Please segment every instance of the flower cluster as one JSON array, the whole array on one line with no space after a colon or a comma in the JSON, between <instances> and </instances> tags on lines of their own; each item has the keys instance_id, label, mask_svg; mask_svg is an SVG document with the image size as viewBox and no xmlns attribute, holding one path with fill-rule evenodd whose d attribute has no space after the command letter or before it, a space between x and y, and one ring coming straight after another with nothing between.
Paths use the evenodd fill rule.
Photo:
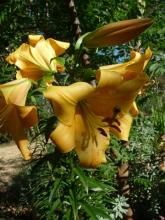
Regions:
<instances>
[{"instance_id":1,"label":"flower cluster","mask_svg":"<svg viewBox=\"0 0 165 220\"><path fill-rule=\"evenodd\" d=\"M114 134L118 139L127 141L129 134L133 118L138 114L138 110L136 106L135 100L148 78L144 71L144 69L152 55L152 51L148 48L144 54L136 51L131 51L131 60L121 64L117 64L99 67L95 72L95 78L94 83L81 81L70 82L69 85L61 85L55 75L65 71L64 65L60 63L58 57L64 53L69 47L69 43L55 40L51 38L45 40L42 35L29 35L29 44L23 44L14 52L9 55L6 59L10 64L15 64L18 68L16 75L16 80L0 85L0 133L10 133L15 141L25 159L31 159L31 154L28 148L28 141L25 129L37 124L38 120L37 114L37 110L35 106L26 106L26 97L33 81L37 82L45 78L45 76L51 76L51 80L47 83L47 87L43 93L43 96L50 101L55 115L58 120L57 127L49 134L52 141L61 152L66 153L74 149L78 155L81 165L85 167L96 167L106 162L106 157L105 152L109 145L110 139L110 134ZM136 36L151 24L150 19L135 19L133 20L120 22L105 26L91 33L87 34L79 42L89 47L104 46L112 45L126 42Z\"/></svg>"}]
</instances>

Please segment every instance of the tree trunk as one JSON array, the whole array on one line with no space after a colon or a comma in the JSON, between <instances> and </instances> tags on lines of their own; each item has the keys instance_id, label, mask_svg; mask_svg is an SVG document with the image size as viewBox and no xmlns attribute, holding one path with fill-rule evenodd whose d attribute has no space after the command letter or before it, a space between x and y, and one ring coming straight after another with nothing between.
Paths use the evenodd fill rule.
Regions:
<instances>
[{"instance_id":1,"label":"tree trunk","mask_svg":"<svg viewBox=\"0 0 165 220\"><path fill-rule=\"evenodd\" d=\"M80 21L77 14L77 10L75 5L74 0L66 0L68 1L68 5L71 19L72 27L73 36L74 40L77 40L81 35L82 31L80 25ZM82 57L82 60L84 65L89 65L90 63L89 59L89 55L87 53L85 49Z\"/></svg>"},{"instance_id":2,"label":"tree trunk","mask_svg":"<svg viewBox=\"0 0 165 220\"><path fill-rule=\"evenodd\" d=\"M128 182L129 174L129 167L128 162L126 162L122 164L118 167L118 178L120 194L125 197L129 199L128 200L129 202L130 194L130 187ZM133 212L131 206L129 206L127 212L126 216L125 217L126 220L133 220Z\"/></svg>"},{"instance_id":3,"label":"tree trunk","mask_svg":"<svg viewBox=\"0 0 165 220\"><path fill-rule=\"evenodd\" d=\"M128 198L129 205L125 218L127 220L133 220L133 211L130 204L130 194L129 177L129 166L128 162L125 162L121 164L118 168L118 178L119 188L121 195L127 198ZM128 142L123 142L123 147L125 147L129 148L129 146Z\"/></svg>"}]
</instances>

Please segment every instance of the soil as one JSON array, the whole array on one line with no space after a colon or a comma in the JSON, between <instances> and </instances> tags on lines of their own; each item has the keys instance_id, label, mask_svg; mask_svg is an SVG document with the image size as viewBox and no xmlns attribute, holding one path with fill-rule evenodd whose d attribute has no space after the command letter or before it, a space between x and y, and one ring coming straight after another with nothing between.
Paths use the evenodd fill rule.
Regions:
<instances>
[{"instance_id":1,"label":"soil","mask_svg":"<svg viewBox=\"0 0 165 220\"><path fill-rule=\"evenodd\" d=\"M20 152L17 147L12 141L11 143L5 144L1 144L0 147L0 193L2 192L6 192L12 184L13 183L13 179L23 168L27 163L28 162L24 161L22 157Z\"/></svg>"},{"instance_id":2,"label":"soil","mask_svg":"<svg viewBox=\"0 0 165 220\"><path fill-rule=\"evenodd\" d=\"M27 204L27 206L23 206L19 204L19 190L21 186L22 182L21 175L20 175L23 170L29 162L24 160L23 159L20 152L14 142L9 143L5 144L0 144L0 220L13 220L18 219L16 220L27 219L31 219L33 218L27 216L29 216L29 208Z\"/></svg>"}]
</instances>

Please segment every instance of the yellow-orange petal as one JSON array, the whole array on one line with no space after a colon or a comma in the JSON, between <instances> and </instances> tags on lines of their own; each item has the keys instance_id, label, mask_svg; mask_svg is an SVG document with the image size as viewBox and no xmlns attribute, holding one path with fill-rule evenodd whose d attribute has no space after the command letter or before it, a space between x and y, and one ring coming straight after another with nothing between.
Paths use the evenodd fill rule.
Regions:
<instances>
[{"instance_id":1,"label":"yellow-orange petal","mask_svg":"<svg viewBox=\"0 0 165 220\"><path fill-rule=\"evenodd\" d=\"M21 120L22 125L23 123L24 128L30 128L32 126L36 125L38 122L37 110L35 106L15 106L15 107L17 110L19 116Z\"/></svg>"},{"instance_id":2,"label":"yellow-orange petal","mask_svg":"<svg viewBox=\"0 0 165 220\"><path fill-rule=\"evenodd\" d=\"M126 81L124 81L121 85L114 89L112 88L101 88L96 90L87 100L90 105L90 107L93 111L96 114L104 117L108 117L113 118L115 111L116 107L121 112L123 112L128 113L132 107L133 103L135 100L139 92L146 81L146 80L145 76L144 78L136 78L132 80Z\"/></svg>"},{"instance_id":3,"label":"yellow-orange petal","mask_svg":"<svg viewBox=\"0 0 165 220\"><path fill-rule=\"evenodd\" d=\"M130 61L123 64L118 64L100 67L96 74L97 80L98 80L98 84L95 91L91 96L87 98L87 100L95 114L107 117L113 118L115 108L119 108L122 112L128 113L141 89L144 85L148 79L147 75L143 71L145 66L151 57L152 54L149 48L144 55L137 52L133 52L133 57Z\"/></svg>"},{"instance_id":4,"label":"yellow-orange petal","mask_svg":"<svg viewBox=\"0 0 165 220\"><path fill-rule=\"evenodd\" d=\"M85 116L85 110L84 113L80 111L79 113L78 111L75 117L75 124L76 128L75 131L76 141L76 145L75 149L80 161L80 164L85 167L92 167L94 168L100 166L101 164L106 162L106 159L105 152L108 147L110 138L109 135L108 130L106 127L102 127L97 124L95 120L90 120L86 114Z\"/></svg>"},{"instance_id":5,"label":"yellow-orange petal","mask_svg":"<svg viewBox=\"0 0 165 220\"><path fill-rule=\"evenodd\" d=\"M6 57L6 61L11 64L15 64L19 56L19 52L21 51L22 45L17 49L15 49L17 50L13 52Z\"/></svg>"},{"instance_id":6,"label":"yellow-orange petal","mask_svg":"<svg viewBox=\"0 0 165 220\"><path fill-rule=\"evenodd\" d=\"M29 150L28 145L28 141L26 135L24 139L23 138L21 139L15 140L15 142L17 145L22 155L25 160L30 160L32 157L32 152Z\"/></svg>"},{"instance_id":7,"label":"yellow-orange petal","mask_svg":"<svg viewBox=\"0 0 165 220\"><path fill-rule=\"evenodd\" d=\"M29 149L28 148L28 142L26 134L24 130L24 127L22 123L21 122L20 118L16 109L13 105L12 107L12 110L8 116L8 118L6 120L4 125L3 126L3 132L8 133L10 134L21 152L25 160L29 160L31 157L31 153Z\"/></svg>"},{"instance_id":8,"label":"yellow-orange petal","mask_svg":"<svg viewBox=\"0 0 165 220\"><path fill-rule=\"evenodd\" d=\"M52 72L51 71L55 72L56 70L56 60L54 59L57 55L55 50L54 50L49 42L50 41L45 40L41 40L36 44L35 48L32 48L31 51L33 54L33 55L37 61L40 67L41 66L42 66L42 70L48 71Z\"/></svg>"},{"instance_id":9,"label":"yellow-orange petal","mask_svg":"<svg viewBox=\"0 0 165 220\"><path fill-rule=\"evenodd\" d=\"M73 122L72 126L67 126L61 123L59 123L55 130L50 134L50 137L54 144L55 143L60 152L65 153L69 152L73 149L75 148L75 127Z\"/></svg>"},{"instance_id":10,"label":"yellow-orange petal","mask_svg":"<svg viewBox=\"0 0 165 220\"><path fill-rule=\"evenodd\" d=\"M27 44L22 44L19 49L17 53L17 51L14 52L18 54L17 57L15 64L15 65L23 71L26 72L31 72L40 70L41 71L47 71L51 70L50 64L50 60L55 57L55 54L52 48L48 45L47 45L45 40L41 40L35 45L37 46L33 47Z\"/></svg>"},{"instance_id":11,"label":"yellow-orange petal","mask_svg":"<svg viewBox=\"0 0 165 220\"><path fill-rule=\"evenodd\" d=\"M28 38L29 44L34 47L35 47L35 46L38 42L39 41L45 38L44 37L43 35L29 35Z\"/></svg>"},{"instance_id":12,"label":"yellow-orange petal","mask_svg":"<svg viewBox=\"0 0 165 220\"><path fill-rule=\"evenodd\" d=\"M18 70L16 73L16 79L22 79L23 77L21 73L22 72Z\"/></svg>"},{"instance_id":13,"label":"yellow-orange petal","mask_svg":"<svg viewBox=\"0 0 165 220\"><path fill-rule=\"evenodd\" d=\"M3 108L6 104L6 101L2 92L1 91L0 89L0 112L1 112Z\"/></svg>"},{"instance_id":14,"label":"yellow-orange petal","mask_svg":"<svg viewBox=\"0 0 165 220\"><path fill-rule=\"evenodd\" d=\"M16 79L27 78L34 80L38 80L42 78L43 74L43 72L37 69L38 70L34 70L34 68L32 72L31 71L29 72L25 72L20 70L16 72Z\"/></svg>"},{"instance_id":15,"label":"yellow-orange petal","mask_svg":"<svg viewBox=\"0 0 165 220\"><path fill-rule=\"evenodd\" d=\"M72 84L69 86L49 86L46 91L45 90L44 96L52 102L56 116L58 117L60 121L66 125L71 126L74 118L75 113L75 109L78 102L85 99L88 96L96 89L87 83L83 82L78 82L73 84Z\"/></svg>"},{"instance_id":16,"label":"yellow-orange petal","mask_svg":"<svg viewBox=\"0 0 165 220\"><path fill-rule=\"evenodd\" d=\"M103 87L103 88L107 87L114 88L120 85L123 81L123 76L118 72L112 71L107 72L107 70L102 68L103 69L98 70L96 73L96 78L99 83L98 87Z\"/></svg>"},{"instance_id":17,"label":"yellow-orange petal","mask_svg":"<svg viewBox=\"0 0 165 220\"><path fill-rule=\"evenodd\" d=\"M43 76L44 75L43 72L37 69L32 69L32 71L28 70L28 72L23 71L19 70L21 71L17 71L16 75L16 79L26 78L34 80L40 80Z\"/></svg>"},{"instance_id":18,"label":"yellow-orange petal","mask_svg":"<svg viewBox=\"0 0 165 220\"><path fill-rule=\"evenodd\" d=\"M128 139L132 123L133 119L133 118L129 113L125 114L122 113L117 117L118 123L114 122L110 128L110 132L115 135L115 136L121 140L128 141ZM119 128L117 129L114 127L112 126L116 126Z\"/></svg>"},{"instance_id":19,"label":"yellow-orange petal","mask_svg":"<svg viewBox=\"0 0 165 220\"><path fill-rule=\"evenodd\" d=\"M132 107L131 105L130 111L129 111L132 116L135 117L139 114L139 112L138 108L135 101L134 103L133 101Z\"/></svg>"},{"instance_id":20,"label":"yellow-orange petal","mask_svg":"<svg viewBox=\"0 0 165 220\"><path fill-rule=\"evenodd\" d=\"M152 52L150 48L148 47L145 52L145 57L144 68L145 68L152 56Z\"/></svg>"},{"instance_id":21,"label":"yellow-orange petal","mask_svg":"<svg viewBox=\"0 0 165 220\"><path fill-rule=\"evenodd\" d=\"M14 80L10 82L0 85L0 90L2 93L5 99L7 104L11 103L17 105L24 106L26 101L27 94L31 86L31 84L30 80L23 78L22 79Z\"/></svg>"},{"instance_id":22,"label":"yellow-orange petal","mask_svg":"<svg viewBox=\"0 0 165 220\"><path fill-rule=\"evenodd\" d=\"M124 63L118 64L109 65L100 67L98 72L99 74L98 81L99 87L102 86L102 80L107 81L107 85L109 82L111 86L111 82L112 81L108 80L108 75L112 75L113 71L115 74L115 72L122 76L124 79L125 80L130 80L135 78L139 75L143 74L143 71L146 65L150 59L152 55L150 48L148 48L145 53L146 54L142 54L140 53L135 51L131 51L131 57L130 61ZM105 79L106 75L104 74L107 74L107 80ZM103 76L102 74L103 72ZM104 87L104 84L103 85Z\"/></svg>"},{"instance_id":23,"label":"yellow-orange petal","mask_svg":"<svg viewBox=\"0 0 165 220\"><path fill-rule=\"evenodd\" d=\"M65 42L64 42L52 39L53 38L50 38L46 40L52 47L54 50L56 54L56 56L59 56L65 52L65 50L69 48L70 44L71 43Z\"/></svg>"},{"instance_id":24,"label":"yellow-orange petal","mask_svg":"<svg viewBox=\"0 0 165 220\"><path fill-rule=\"evenodd\" d=\"M40 75L44 73L45 72L51 72L51 71L55 72L56 70L56 60L54 59L56 56L56 54L54 50L48 42L43 39L39 41L38 42L35 47L33 47L27 44L23 44L13 53L7 57L7 61L11 63L11 64L15 64L20 70L27 74L26 77L28 77L28 74L34 76L39 73Z\"/></svg>"}]
</instances>

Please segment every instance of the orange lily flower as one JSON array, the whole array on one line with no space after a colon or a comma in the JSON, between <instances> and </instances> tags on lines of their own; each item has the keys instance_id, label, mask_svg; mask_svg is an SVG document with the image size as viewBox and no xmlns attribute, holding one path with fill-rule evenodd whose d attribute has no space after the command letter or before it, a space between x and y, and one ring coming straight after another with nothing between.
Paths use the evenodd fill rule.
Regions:
<instances>
[{"instance_id":1,"label":"orange lily flower","mask_svg":"<svg viewBox=\"0 0 165 220\"><path fill-rule=\"evenodd\" d=\"M49 86L44 94L53 104L55 114L58 118L59 122L55 130L51 133L50 138L57 146L60 151L65 153L71 151L73 148L77 152L81 165L87 167L96 167L106 162L105 152L109 144L110 138L109 131L122 140L128 140L129 133L133 117L139 113L135 103L135 100L140 90L147 80L147 77L143 71L152 54L150 49L147 49L145 54L141 54L138 52L133 51L131 54L132 59L128 62L121 64L112 65L100 67L96 74L97 86L93 86L85 82L77 82L68 86Z\"/></svg>"},{"instance_id":2,"label":"orange lily flower","mask_svg":"<svg viewBox=\"0 0 165 220\"><path fill-rule=\"evenodd\" d=\"M35 107L33 106L25 106L26 99L28 91L31 86L31 82L27 79L22 79L24 78L21 79L12 81L12 82L7 83L0 85L0 133L9 133L12 137L20 150L25 160L27 160L31 158L31 153L27 146L28 146L28 142L26 133L25 132L25 128L28 128L36 124L38 120L37 115L37 111Z\"/></svg>"},{"instance_id":3,"label":"orange lily flower","mask_svg":"<svg viewBox=\"0 0 165 220\"><path fill-rule=\"evenodd\" d=\"M28 36L29 44L24 43L14 52L9 55L6 59L10 64L15 64L20 70L17 75L19 79L21 77L20 76L29 78L34 80L38 80L42 78L44 75L49 73L61 71L62 67L57 61L55 58L60 55L64 53L67 48L69 47L69 43L58 41L51 38L45 40L43 36L41 35L30 35Z\"/></svg>"}]
</instances>

